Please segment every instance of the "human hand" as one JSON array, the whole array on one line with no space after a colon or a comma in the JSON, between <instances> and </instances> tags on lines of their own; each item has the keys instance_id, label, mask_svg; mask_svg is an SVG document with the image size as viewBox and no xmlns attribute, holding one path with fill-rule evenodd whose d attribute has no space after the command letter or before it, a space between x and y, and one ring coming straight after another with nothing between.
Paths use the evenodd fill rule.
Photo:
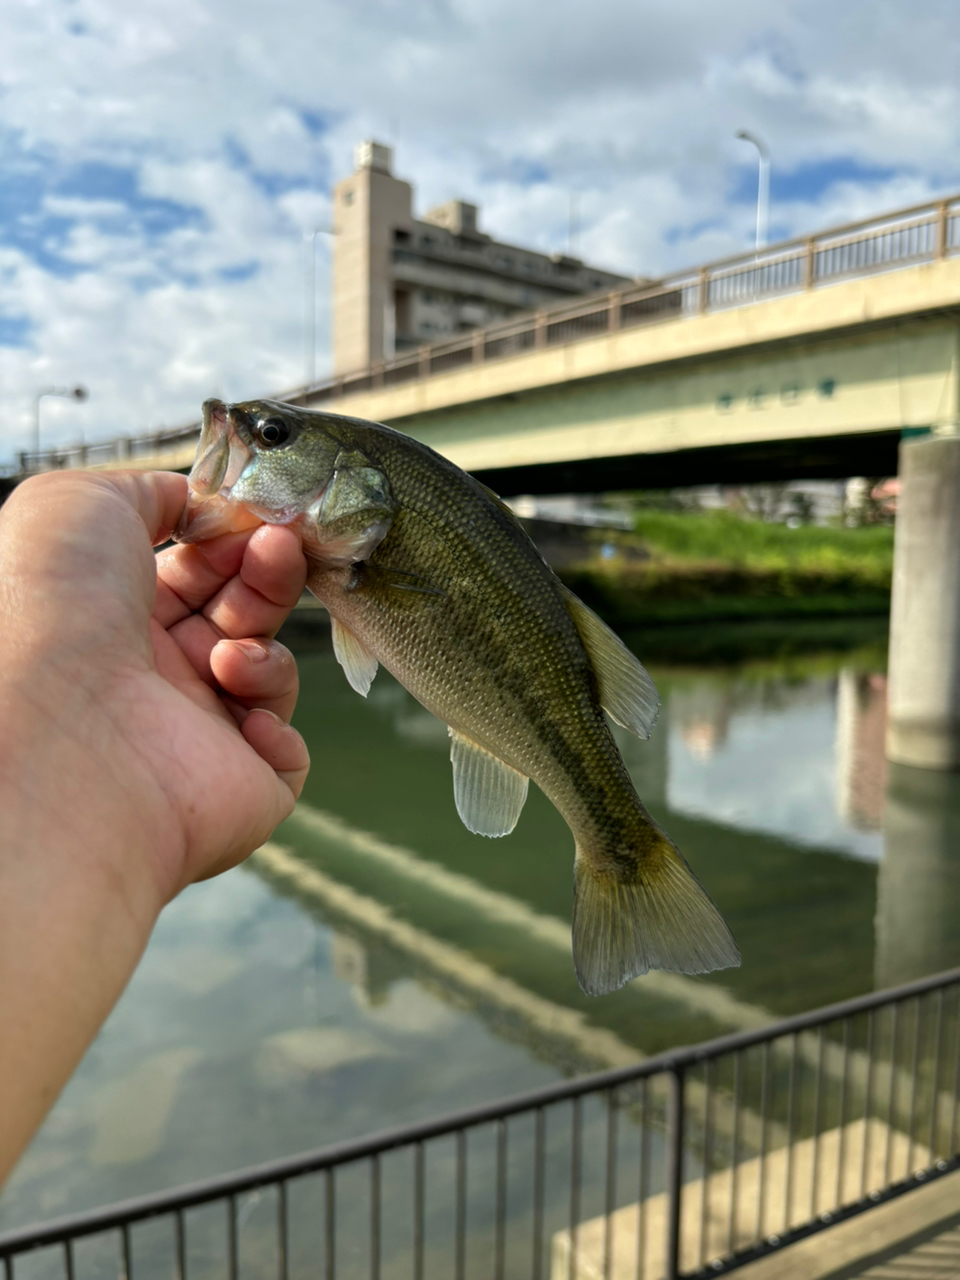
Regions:
<instances>
[{"instance_id":1,"label":"human hand","mask_svg":"<svg viewBox=\"0 0 960 1280\"><path fill-rule=\"evenodd\" d=\"M155 555L151 546L169 536L186 501L186 479L170 473L65 473L39 477L21 484L0 511L0 1028L0 1184L128 982L162 906L185 885L232 865L254 849L292 808L309 765L304 743L287 724L297 695L296 668L288 652L271 639L302 590L306 567L297 537L286 528L265 528Z\"/></svg>"},{"instance_id":2,"label":"human hand","mask_svg":"<svg viewBox=\"0 0 960 1280\"><path fill-rule=\"evenodd\" d=\"M287 726L297 697L297 675L293 658L272 638L303 589L306 567L297 537L287 529L271 526L153 555L151 546L168 538L186 500L186 482L180 475L132 473L73 473L37 477L17 489L0 516L0 594L6 626L19 634L16 681L28 696L30 713L46 712L45 726L82 753L83 793L59 772L75 799L110 801L102 821L116 825L118 818L154 838L136 844L148 851L164 902L188 882L224 870L251 852L290 811L306 776L308 757L302 738ZM35 769L29 772L36 805L48 808L52 798Z\"/></svg>"}]
</instances>

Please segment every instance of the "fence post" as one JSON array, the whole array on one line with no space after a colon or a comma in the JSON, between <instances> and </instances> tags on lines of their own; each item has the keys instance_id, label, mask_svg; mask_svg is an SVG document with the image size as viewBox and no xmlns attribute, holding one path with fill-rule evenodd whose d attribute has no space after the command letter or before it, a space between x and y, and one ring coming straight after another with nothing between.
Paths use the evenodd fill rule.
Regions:
<instances>
[{"instance_id":1,"label":"fence post","mask_svg":"<svg viewBox=\"0 0 960 1280\"><path fill-rule=\"evenodd\" d=\"M372 369L372 384L374 388L382 388L384 384L384 363L380 362Z\"/></svg>"},{"instance_id":2,"label":"fence post","mask_svg":"<svg viewBox=\"0 0 960 1280\"><path fill-rule=\"evenodd\" d=\"M473 349L472 354L473 363L483 363L485 355L485 331L481 328L476 331L473 337L472 344Z\"/></svg>"},{"instance_id":3,"label":"fence post","mask_svg":"<svg viewBox=\"0 0 960 1280\"><path fill-rule=\"evenodd\" d=\"M804 268L804 289L811 289L814 283L815 265L815 242L813 238L807 238L805 245Z\"/></svg>"},{"instance_id":4,"label":"fence post","mask_svg":"<svg viewBox=\"0 0 960 1280\"><path fill-rule=\"evenodd\" d=\"M948 201L939 201L937 209L937 233L936 256L938 260L947 257L948 237Z\"/></svg>"},{"instance_id":5,"label":"fence post","mask_svg":"<svg viewBox=\"0 0 960 1280\"><path fill-rule=\"evenodd\" d=\"M700 268L698 276L698 309L700 314L705 314L708 308L709 290L709 281L708 270L705 266Z\"/></svg>"},{"instance_id":6,"label":"fence post","mask_svg":"<svg viewBox=\"0 0 960 1280\"><path fill-rule=\"evenodd\" d=\"M535 316L534 339L534 347L539 349L546 346L547 334L547 319L545 311L538 311Z\"/></svg>"},{"instance_id":7,"label":"fence post","mask_svg":"<svg viewBox=\"0 0 960 1280\"><path fill-rule=\"evenodd\" d=\"M666 1280L678 1280L680 1273L680 1263L682 1212L685 1075L685 1067L674 1066L669 1069L669 1092L667 1116L667 1152L666 1189L668 1198L667 1209Z\"/></svg>"}]
</instances>

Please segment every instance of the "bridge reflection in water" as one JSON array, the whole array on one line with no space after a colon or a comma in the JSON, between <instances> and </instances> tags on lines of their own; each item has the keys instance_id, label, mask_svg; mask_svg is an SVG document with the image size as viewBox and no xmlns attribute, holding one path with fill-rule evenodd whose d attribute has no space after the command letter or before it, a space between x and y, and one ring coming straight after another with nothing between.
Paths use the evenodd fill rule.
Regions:
<instances>
[{"instance_id":1,"label":"bridge reflection in water","mask_svg":"<svg viewBox=\"0 0 960 1280\"><path fill-rule=\"evenodd\" d=\"M383 672L365 703L348 688L324 640L299 653L303 684L299 721L315 762L303 803L254 868L277 901L275 925L237 918L229 956L170 951L115 1026L161 1026L175 1006L156 1003L157 977L177 971L182 990L211 990L196 1006L211 1022L168 1044L156 1030L157 1048L132 1075L129 1049L111 1067L108 1040L87 1069L99 1082L96 1147L74 1126L69 1148L77 1176L61 1181L64 1195L76 1196L87 1159L100 1200L176 1182L188 1170L226 1167L451 1108L457 1090L470 1102L598 1068L623 1067L674 1046L733 1031L761 1029L773 1019L959 961L960 890L950 850L957 788L945 779L932 790L898 769L884 783L882 751L882 648L748 661L721 669L651 663L665 702L661 722L649 745L621 738L638 790L686 853L727 916L744 952L744 968L701 979L655 973L603 1001L582 996L568 955L572 840L554 809L535 792L513 837L491 842L465 832L453 808L446 732ZM797 1141L811 1134L816 1079L821 1080L826 1154L839 1142L840 1095L874 1099L873 1119L882 1124L889 1094L910 1099L909 1027L876 1024L872 1080L864 1023L847 1044L801 1035L796 1041ZM788 1118L771 1110L761 1124L759 1096L737 1099L733 1076L691 1077L691 1115L711 1100L710 1143L691 1132L685 1176L721 1169L736 1135L745 1186L764 1140L770 1153L782 1147ZM637 1145L647 1141L655 1154L645 1189L650 1215L662 1190L665 1094L651 1083L646 1116L639 1097L624 1095L618 1200L626 1224L637 1195ZM602 1212L607 1107L583 1101L582 1218ZM3 1226L16 1205L37 1204L41 1164L27 1164L0 1204ZM282 958L299 983L296 1009L270 987L273 957ZM555 1210L550 1231L561 1231L571 1189L558 1172L543 1194ZM63 1158L65 1128L56 1111L33 1159ZM161 1065L165 1103L148 1135L133 1099L158 1096ZM428 1005L449 1010L452 1039L419 1031ZM557 1170L569 1157L569 1117L555 1131ZM898 1073L889 1071L891 1034L903 1037ZM850 1135L843 1159L863 1163L862 1140ZM452 1167L445 1156L437 1167L438 1207ZM63 1197L47 1202L54 1213L91 1202ZM804 1187L804 1148L798 1146L794 1186ZM895 1124L890 1159L902 1156ZM495 1133L484 1160L498 1160ZM249 872L231 882L255 888ZM757 1085L758 1058L745 1068ZM887 1151L879 1129L869 1142ZM387 1043L388 1025L405 1038Z\"/></svg>"}]
</instances>

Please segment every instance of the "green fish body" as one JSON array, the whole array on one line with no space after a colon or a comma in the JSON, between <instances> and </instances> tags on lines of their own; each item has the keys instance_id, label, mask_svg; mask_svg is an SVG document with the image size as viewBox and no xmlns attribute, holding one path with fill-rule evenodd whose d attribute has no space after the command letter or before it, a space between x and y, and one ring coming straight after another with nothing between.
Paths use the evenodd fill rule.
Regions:
<instances>
[{"instance_id":1,"label":"green fish body","mask_svg":"<svg viewBox=\"0 0 960 1280\"><path fill-rule=\"evenodd\" d=\"M331 613L335 652L352 686L365 696L380 662L450 730L456 808L468 829L497 837L514 829L532 778L561 813L576 839L572 951L578 980L586 993L603 994L653 967L699 973L740 963L738 951L722 918L671 841L649 816L633 787L603 713L645 739L657 715L658 697L648 674L617 637L555 577L511 511L484 486L432 450L389 427L264 400L227 407L215 401L205 404L204 427L180 537L193 542L252 520L291 524L300 532L310 567L307 586Z\"/></svg>"}]
</instances>

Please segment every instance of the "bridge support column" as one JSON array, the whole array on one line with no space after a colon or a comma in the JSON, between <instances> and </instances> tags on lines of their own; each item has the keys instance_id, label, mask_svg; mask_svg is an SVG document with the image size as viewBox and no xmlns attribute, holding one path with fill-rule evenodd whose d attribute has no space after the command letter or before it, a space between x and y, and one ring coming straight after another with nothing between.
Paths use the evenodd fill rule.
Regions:
<instances>
[{"instance_id":1,"label":"bridge support column","mask_svg":"<svg viewBox=\"0 0 960 1280\"><path fill-rule=\"evenodd\" d=\"M892 761L917 767L946 770L960 770L960 436L942 436L902 443L900 450L901 491L896 526L891 617L887 752Z\"/></svg>"},{"instance_id":2,"label":"bridge support column","mask_svg":"<svg viewBox=\"0 0 960 1280\"><path fill-rule=\"evenodd\" d=\"M890 771L884 820L884 854L878 870L876 924L875 981L878 988L896 985L960 964L960 777L941 771L893 766Z\"/></svg>"}]
</instances>

